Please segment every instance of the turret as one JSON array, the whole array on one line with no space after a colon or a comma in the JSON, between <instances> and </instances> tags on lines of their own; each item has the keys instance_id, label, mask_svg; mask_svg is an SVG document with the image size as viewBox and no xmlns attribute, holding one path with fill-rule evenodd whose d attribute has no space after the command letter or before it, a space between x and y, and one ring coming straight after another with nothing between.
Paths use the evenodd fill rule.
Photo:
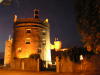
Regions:
<instances>
[{"instance_id":1,"label":"turret","mask_svg":"<svg viewBox=\"0 0 100 75\"><path fill-rule=\"evenodd\" d=\"M14 15L14 22L18 21L17 20L17 15Z\"/></svg>"},{"instance_id":2,"label":"turret","mask_svg":"<svg viewBox=\"0 0 100 75\"><path fill-rule=\"evenodd\" d=\"M38 9L34 9L34 18L39 18L39 10Z\"/></svg>"}]
</instances>

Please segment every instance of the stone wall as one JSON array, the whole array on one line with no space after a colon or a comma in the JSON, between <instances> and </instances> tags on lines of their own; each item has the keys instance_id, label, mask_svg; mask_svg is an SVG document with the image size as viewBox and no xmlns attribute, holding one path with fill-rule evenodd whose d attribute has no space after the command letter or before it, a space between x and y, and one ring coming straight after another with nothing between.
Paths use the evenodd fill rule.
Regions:
<instances>
[{"instance_id":1,"label":"stone wall","mask_svg":"<svg viewBox=\"0 0 100 75\"><path fill-rule=\"evenodd\" d=\"M25 59L14 59L14 61L12 61L11 68L11 69L20 70L27 70L37 72L39 71L39 59L36 59L29 58Z\"/></svg>"},{"instance_id":2,"label":"stone wall","mask_svg":"<svg viewBox=\"0 0 100 75\"><path fill-rule=\"evenodd\" d=\"M100 59L99 61L100 55L93 55L95 56L90 56L92 57L88 59L85 57L84 56L84 60L77 63L73 62L68 58L70 57L64 58L66 57L62 57L61 60L57 61L59 62L56 61L57 65L56 69L57 73L58 71L61 72L87 72L92 71L90 72L96 71L100 71ZM58 60L57 57L56 60Z\"/></svg>"}]
</instances>

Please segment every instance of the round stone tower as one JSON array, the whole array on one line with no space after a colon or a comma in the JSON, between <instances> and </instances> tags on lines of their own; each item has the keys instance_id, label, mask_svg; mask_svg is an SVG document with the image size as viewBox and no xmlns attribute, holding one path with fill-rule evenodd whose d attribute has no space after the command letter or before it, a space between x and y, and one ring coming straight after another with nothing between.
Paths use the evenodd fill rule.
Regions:
<instances>
[{"instance_id":1,"label":"round stone tower","mask_svg":"<svg viewBox=\"0 0 100 75\"><path fill-rule=\"evenodd\" d=\"M15 14L14 21L14 28L13 39L12 50L12 54L13 58L28 58L33 54L40 54L41 58L41 59L45 60L48 59L49 62L51 60L51 56L50 49L48 51L46 47L48 46L47 45L49 46L48 48L50 48L50 38L48 37L50 37L48 33L49 33L49 26L47 22L48 21L42 21L39 17L38 12L39 14L39 10L37 9L35 9L34 12L34 17L32 18L17 18L17 17ZM49 54L49 59L47 58L45 59L44 56Z\"/></svg>"}]
</instances>

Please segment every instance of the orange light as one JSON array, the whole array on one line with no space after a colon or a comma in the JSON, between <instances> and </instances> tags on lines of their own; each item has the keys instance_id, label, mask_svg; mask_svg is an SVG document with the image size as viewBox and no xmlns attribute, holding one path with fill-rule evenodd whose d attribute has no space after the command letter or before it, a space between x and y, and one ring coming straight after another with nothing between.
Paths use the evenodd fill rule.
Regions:
<instances>
[{"instance_id":1,"label":"orange light","mask_svg":"<svg viewBox=\"0 0 100 75\"><path fill-rule=\"evenodd\" d=\"M19 51L16 52L17 58L29 58L31 54L31 52L27 51L28 52L24 51L20 50L22 51L17 50Z\"/></svg>"},{"instance_id":2,"label":"orange light","mask_svg":"<svg viewBox=\"0 0 100 75\"><path fill-rule=\"evenodd\" d=\"M21 53L17 55L17 58L29 58L30 55L27 53Z\"/></svg>"},{"instance_id":3,"label":"orange light","mask_svg":"<svg viewBox=\"0 0 100 75\"><path fill-rule=\"evenodd\" d=\"M89 44L87 47L87 51L89 51L89 53L92 49L92 48Z\"/></svg>"},{"instance_id":4,"label":"orange light","mask_svg":"<svg viewBox=\"0 0 100 75\"><path fill-rule=\"evenodd\" d=\"M100 45L97 45L96 47L96 51L100 51Z\"/></svg>"}]
</instances>

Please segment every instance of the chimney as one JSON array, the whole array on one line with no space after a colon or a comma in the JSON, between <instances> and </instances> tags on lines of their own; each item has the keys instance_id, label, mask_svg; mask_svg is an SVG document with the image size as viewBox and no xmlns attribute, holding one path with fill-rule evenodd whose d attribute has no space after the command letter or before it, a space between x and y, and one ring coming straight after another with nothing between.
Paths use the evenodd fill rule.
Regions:
<instances>
[{"instance_id":1,"label":"chimney","mask_svg":"<svg viewBox=\"0 0 100 75\"><path fill-rule=\"evenodd\" d=\"M34 18L39 18L39 10L38 9L34 9Z\"/></svg>"}]
</instances>

